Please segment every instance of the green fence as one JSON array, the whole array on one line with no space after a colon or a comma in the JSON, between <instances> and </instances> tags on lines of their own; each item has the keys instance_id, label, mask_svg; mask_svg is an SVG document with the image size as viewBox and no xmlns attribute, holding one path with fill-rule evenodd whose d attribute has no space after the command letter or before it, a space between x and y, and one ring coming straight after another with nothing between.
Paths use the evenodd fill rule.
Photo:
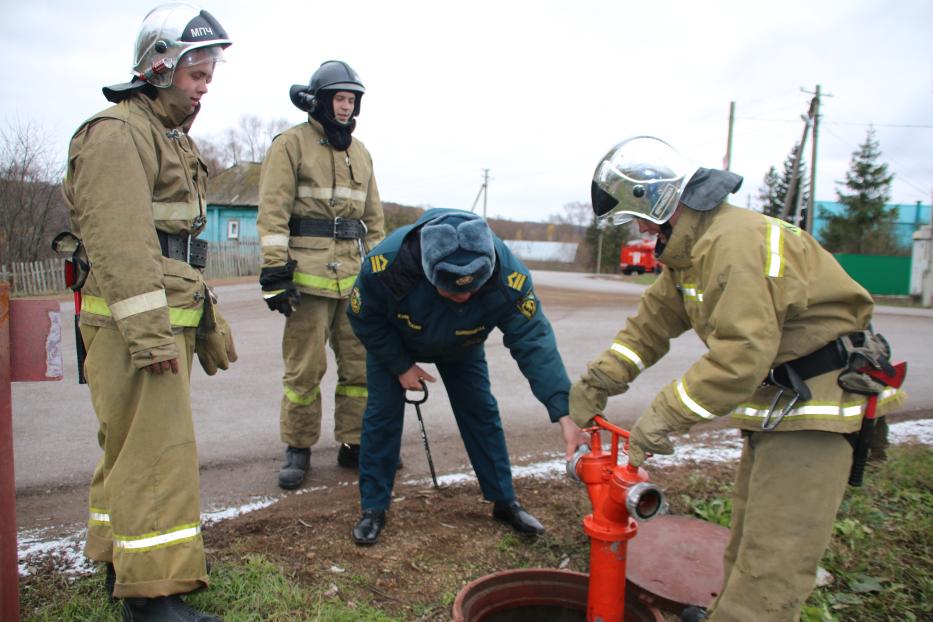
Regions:
<instances>
[{"instance_id":1,"label":"green fence","mask_svg":"<svg viewBox=\"0 0 933 622\"><path fill-rule=\"evenodd\" d=\"M834 256L848 274L872 294L877 295L906 296L910 293L911 256L884 256L849 254L836 254Z\"/></svg>"}]
</instances>

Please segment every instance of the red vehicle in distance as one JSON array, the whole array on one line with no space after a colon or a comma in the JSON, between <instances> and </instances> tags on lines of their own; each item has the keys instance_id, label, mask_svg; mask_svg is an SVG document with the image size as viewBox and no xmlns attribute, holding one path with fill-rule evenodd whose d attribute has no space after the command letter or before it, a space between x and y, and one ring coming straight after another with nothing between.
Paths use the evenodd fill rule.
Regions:
<instances>
[{"instance_id":1,"label":"red vehicle in distance","mask_svg":"<svg viewBox=\"0 0 933 622\"><path fill-rule=\"evenodd\" d=\"M643 274L649 272L661 273L662 265L656 259L654 253L656 242L656 238L645 238L631 241L621 248L620 259L620 266L623 273L629 275L634 273Z\"/></svg>"}]
</instances>

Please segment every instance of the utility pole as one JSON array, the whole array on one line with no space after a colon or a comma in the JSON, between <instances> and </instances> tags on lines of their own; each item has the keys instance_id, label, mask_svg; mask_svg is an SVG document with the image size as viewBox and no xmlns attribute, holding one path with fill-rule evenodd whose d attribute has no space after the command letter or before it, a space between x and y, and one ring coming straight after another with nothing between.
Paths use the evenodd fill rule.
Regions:
<instances>
[{"instance_id":1,"label":"utility pole","mask_svg":"<svg viewBox=\"0 0 933 622\"><path fill-rule=\"evenodd\" d=\"M473 212L481 195L483 196L483 218L486 219L488 189L489 175L490 169L484 167L483 172L483 183L474 201L470 211Z\"/></svg>"},{"instance_id":2,"label":"utility pole","mask_svg":"<svg viewBox=\"0 0 933 622\"><path fill-rule=\"evenodd\" d=\"M818 132L819 128L821 97L821 85L817 84L811 106L813 125L813 140L811 158L810 190L807 207L808 213L806 228L807 232L813 234L813 226L816 216L814 209L814 204L816 191L817 167Z\"/></svg>"},{"instance_id":3,"label":"utility pole","mask_svg":"<svg viewBox=\"0 0 933 622\"><path fill-rule=\"evenodd\" d=\"M735 118L735 101L731 101L730 106L727 141L726 154L724 160L724 169L728 171L731 166L732 147L734 122Z\"/></svg>"}]
</instances>

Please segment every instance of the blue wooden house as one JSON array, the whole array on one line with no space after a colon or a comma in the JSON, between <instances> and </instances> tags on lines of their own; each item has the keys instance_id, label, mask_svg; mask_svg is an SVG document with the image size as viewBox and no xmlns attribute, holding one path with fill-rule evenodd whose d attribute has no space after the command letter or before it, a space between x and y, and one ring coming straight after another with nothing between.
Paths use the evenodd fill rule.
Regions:
<instances>
[{"instance_id":1,"label":"blue wooden house","mask_svg":"<svg viewBox=\"0 0 933 622\"><path fill-rule=\"evenodd\" d=\"M212 243L231 241L257 240L258 192L261 164L252 162L243 162L210 177L208 181L207 196L207 210L208 226L200 237Z\"/></svg>"}]
</instances>

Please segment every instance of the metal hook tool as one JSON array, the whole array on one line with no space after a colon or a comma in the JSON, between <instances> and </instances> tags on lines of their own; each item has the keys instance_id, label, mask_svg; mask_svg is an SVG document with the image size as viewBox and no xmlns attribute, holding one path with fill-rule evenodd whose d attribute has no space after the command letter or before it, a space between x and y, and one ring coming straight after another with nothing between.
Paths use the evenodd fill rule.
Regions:
<instances>
[{"instance_id":1,"label":"metal hook tool","mask_svg":"<svg viewBox=\"0 0 933 622\"><path fill-rule=\"evenodd\" d=\"M428 392L427 387L423 380L419 380L424 394L422 398L418 400L412 400L408 398L406 390L405 394L404 401L415 406L415 408L421 431L421 435L426 453L434 487L438 489L440 488L438 483L424 423L420 409L420 405L426 402L428 398Z\"/></svg>"}]
</instances>

